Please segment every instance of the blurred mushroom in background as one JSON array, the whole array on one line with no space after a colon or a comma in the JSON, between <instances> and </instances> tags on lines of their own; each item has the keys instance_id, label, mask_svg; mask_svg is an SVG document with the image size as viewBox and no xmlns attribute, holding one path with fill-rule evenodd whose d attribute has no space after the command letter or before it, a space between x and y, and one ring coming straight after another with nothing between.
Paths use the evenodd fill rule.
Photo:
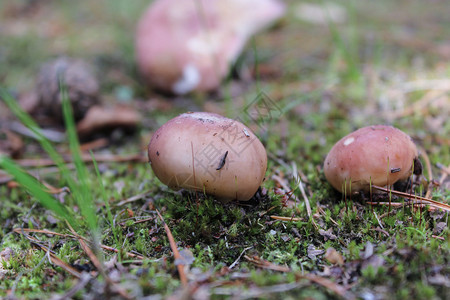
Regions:
<instances>
[{"instance_id":1,"label":"blurred mushroom in background","mask_svg":"<svg viewBox=\"0 0 450 300\"><path fill-rule=\"evenodd\" d=\"M43 64L38 75L36 89L38 99L39 107L45 114L50 115L59 122L63 122L62 101L60 90L60 84L64 85L71 103L75 120L77 121L83 118L89 109L91 107L99 103L99 82L91 66L83 60L65 57L61 57Z\"/></svg>"},{"instance_id":2,"label":"blurred mushroom in background","mask_svg":"<svg viewBox=\"0 0 450 300\"><path fill-rule=\"evenodd\" d=\"M73 112L73 117L77 124L77 130L80 138L86 140L102 135L111 137L111 133L116 129L122 129L128 132L133 131L140 123L141 117L138 111L130 105L110 103L107 105L101 101L100 82L93 67L85 61L78 58L60 57L44 63L41 67L36 80L36 85L33 91L22 96L19 103L25 111L33 115L39 125L45 128L52 128L52 132L60 133L65 129L61 126L64 122L61 88L65 87ZM11 123L8 128L21 134L29 135L21 124ZM46 137L53 141L63 141L65 137L57 138L50 137L47 133Z\"/></svg>"},{"instance_id":3,"label":"blurred mushroom in background","mask_svg":"<svg viewBox=\"0 0 450 300\"><path fill-rule=\"evenodd\" d=\"M137 27L136 38L136 53L138 68L150 86L163 91L176 94L184 94L194 91L206 92L217 89L224 78L229 72L230 67L235 61L243 49L248 39L254 34L268 26L283 15L285 10L284 4L277 0L197 0L193 1L157 0L151 4L141 18Z\"/></svg>"}]
</instances>

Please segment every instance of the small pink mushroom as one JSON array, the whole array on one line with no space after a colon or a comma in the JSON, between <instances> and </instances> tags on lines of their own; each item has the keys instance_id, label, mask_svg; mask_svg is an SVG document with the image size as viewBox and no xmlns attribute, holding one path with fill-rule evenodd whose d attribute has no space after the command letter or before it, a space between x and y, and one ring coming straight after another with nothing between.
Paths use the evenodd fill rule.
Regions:
<instances>
[{"instance_id":1,"label":"small pink mushroom","mask_svg":"<svg viewBox=\"0 0 450 300\"><path fill-rule=\"evenodd\" d=\"M150 85L161 90L177 94L183 94L193 91L208 91L216 89L224 77L228 74L230 65L236 60L250 36L267 26L283 15L285 6L277 0L181 0L157 0L152 3L142 17L137 27L136 40L136 52L138 67Z\"/></svg>"},{"instance_id":2,"label":"small pink mushroom","mask_svg":"<svg viewBox=\"0 0 450 300\"><path fill-rule=\"evenodd\" d=\"M170 120L157 130L152 137L148 147L148 154L152 169L161 182L175 190L184 189L202 192L214 196L223 201L237 200L244 201L248 200L256 193L264 178L267 166L267 155L263 145L250 129L238 121L226 118L217 114L201 112L186 113Z\"/></svg>"},{"instance_id":3,"label":"small pink mushroom","mask_svg":"<svg viewBox=\"0 0 450 300\"><path fill-rule=\"evenodd\" d=\"M391 126L379 125L375 125L362 128L351 133L343 138L335 144L326 157L324 164L324 172L327 179L334 188L343 193L355 193L359 191L369 191L370 184L380 186L387 186L392 185L399 180L407 179L413 172L421 174L421 165L418 159L418 152L416 146L408 135L398 129Z\"/></svg>"}]
</instances>

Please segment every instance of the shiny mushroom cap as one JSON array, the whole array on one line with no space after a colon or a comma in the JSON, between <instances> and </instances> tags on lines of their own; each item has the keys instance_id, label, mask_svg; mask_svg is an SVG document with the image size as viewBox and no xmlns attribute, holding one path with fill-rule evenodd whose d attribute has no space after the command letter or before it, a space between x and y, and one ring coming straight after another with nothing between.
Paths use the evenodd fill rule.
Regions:
<instances>
[{"instance_id":1,"label":"shiny mushroom cap","mask_svg":"<svg viewBox=\"0 0 450 300\"><path fill-rule=\"evenodd\" d=\"M250 129L238 121L226 118L217 114L201 112L185 113L167 122L154 133L149 144L148 151L149 161L156 176L165 184L174 190L185 189L202 192L214 196L223 201L237 200L244 201L248 200L256 193L264 178L267 166L267 156L264 146Z\"/></svg>"},{"instance_id":2,"label":"shiny mushroom cap","mask_svg":"<svg viewBox=\"0 0 450 300\"><path fill-rule=\"evenodd\" d=\"M325 160L324 165L324 171L326 178L334 188L343 193L355 193L359 191L369 191L370 185L385 186L392 185L399 180L407 179L412 173L414 168L416 174L418 170L420 162L417 158L418 154L417 148L409 136L403 132L391 126L381 125L375 125L359 129L351 133L340 140L332 147Z\"/></svg>"}]
</instances>

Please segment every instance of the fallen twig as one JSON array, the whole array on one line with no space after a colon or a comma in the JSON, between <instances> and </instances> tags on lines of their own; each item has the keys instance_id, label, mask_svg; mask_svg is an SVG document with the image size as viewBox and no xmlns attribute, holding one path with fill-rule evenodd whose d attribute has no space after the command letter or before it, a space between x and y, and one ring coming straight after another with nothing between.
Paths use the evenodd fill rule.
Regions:
<instances>
[{"instance_id":1,"label":"fallen twig","mask_svg":"<svg viewBox=\"0 0 450 300\"><path fill-rule=\"evenodd\" d=\"M307 211L309 218L313 220L312 217L312 212L309 200L305 192L301 178L298 171L297 165L293 162L292 165L292 167L294 179L298 184L298 188L299 187L303 197L306 205Z\"/></svg>"},{"instance_id":2,"label":"fallen twig","mask_svg":"<svg viewBox=\"0 0 450 300\"><path fill-rule=\"evenodd\" d=\"M440 236L434 235L432 235L432 237L440 240L445 241L445 238Z\"/></svg>"},{"instance_id":3,"label":"fallen twig","mask_svg":"<svg viewBox=\"0 0 450 300\"><path fill-rule=\"evenodd\" d=\"M302 221L302 219L301 218L291 217L287 217L271 215L270 218L283 221L294 221L292 222Z\"/></svg>"},{"instance_id":4,"label":"fallen twig","mask_svg":"<svg viewBox=\"0 0 450 300\"><path fill-rule=\"evenodd\" d=\"M450 175L450 165L446 167L440 163L436 165L442 170L442 174L439 180L439 184L442 185L447 177Z\"/></svg>"},{"instance_id":5,"label":"fallen twig","mask_svg":"<svg viewBox=\"0 0 450 300\"><path fill-rule=\"evenodd\" d=\"M230 270L235 267L244 253L248 250L254 247L252 246L248 247L243 249L243 250L238 257L229 267Z\"/></svg>"},{"instance_id":6,"label":"fallen twig","mask_svg":"<svg viewBox=\"0 0 450 300\"><path fill-rule=\"evenodd\" d=\"M69 223L67 223L68 227L75 237L76 236L83 250L97 269L102 275L105 280L105 281L109 287L113 287L115 292L117 292L122 298L127 299L131 299L131 298L123 288L122 288L109 277L104 270L102 263L100 261L97 256L87 244L84 237L81 236L77 234L73 228L71 227Z\"/></svg>"},{"instance_id":7,"label":"fallen twig","mask_svg":"<svg viewBox=\"0 0 450 300\"><path fill-rule=\"evenodd\" d=\"M425 198L429 198L431 196L432 188L432 184L433 177L430 159L429 158L424 148L419 148L420 152L420 154L422 157L425 163L426 168L428 176L428 187L427 191L425 195Z\"/></svg>"},{"instance_id":8,"label":"fallen twig","mask_svg":"<svg viewBox=\"0 0 450 300\"><path fill-rule=\"evenodd\" d=\"M127 199L123 200L116 204L116 206L121 206L135 201L140 200L146 196L150 193L150 191L146 191L146 192L133 196Z\"/></svg>"},{"instance_id":9,"label":"fallen twig","mask_svg":"<svg viewBox=\"0 0 450 300\"><path fill-rule=\"evenodd\" d=\"M371 230L383 233L385 235L388 237L390 237L389 233L386 231L378 227L374 229L369 229Z\"/></svg>"},{"instance_id":10,"label":"fallen twig","mask_svg":"<svg viewBox=\"0 0 450 300\"><path fill-rule=\"evenodd\" d=\"M329 290L346 299L357 299L352 293L348 291L342 286L328 279L318 276L309 274L303 275L304 274L295 273L296 279L306 279L322 286ZM283 266L279 266L256 256L250 257L244 256L247 260L259 267L276 271L285 272L292 272L292 270L288 267Z\"/></svg>"},{"instance_id":11,"label":"fallen twig","mask_svg":"<svg viewBox=\"0 0 450 300\"><path fill-rule=\"evenodd\" d=\"M55 265L60 267L72 275L78 278L82 277L80 272L79 272L74 268L56 256L54 252L50 250L47 246L43 245L39 240L25 233L25 229L22 230L21 228L17 228L13 231L20 233L28 239L31 243L49 254L49 256L51 263L55 264Z\"/></svg>"},{"instance_id":12,"label":"fallen twig","mask_svg":"<svg viewBox=\"0 0 450 300\"><path fill-rule=\"evenodd\" d=\"M72 299L78 291L82 290L89 282L92 278L92 277L89 273L85 272L81 274L81 278L79 278L79 281L68 291L64 294L54 299L57 300Z\"/></svg>"},{"instance_id":13,"label":"fallen twig","mask_svg":"<svg viewBox=\"0 0 450 300\"><path fill-rule=\"evenodd\" d=\"M326 278L314 275L305 275L297 274L295 275L299 278L306 279L310 281L314 282L326 288L331 291L332 291L345 299L349 299L352 300L357 298L350 292L342 286Z\"/></svg>"},{"instance_id":14,"label":"fallen twig","mask_svg":"<svg viewBox=\"0 0 450 300\"><path fill-rule=\"evenodd\" d=\"M272 293L281 293L289 291L293 289L299 288L303 285L297 282L293 282L291 283L285 283L272 285L264 287L260 287L254 286L249 289L245 289L241 290L234 288L236 287L231 288L227 288L223 287L215 288L211 294L216 295L224 295L231 296L230 299L241 299L239 300L247 299L266 298L270 298L268 295Z\"/></svg>"},{"instance_id":15,"label":"fallen twig","mask_svg":"<svg viewBox=\"0 0 450 300\"><path fill-rule=\"evenodd\" d=\"M450 205L436 201L432 200L428 198L410 194L392 190L374 185L372 187L377 190L379 190L387 193L391 193L398 196L408 199L413 200L413 204L424 204L444 210L450 212Z\"/></svg>"},{"instance_id":16,"label":"fallen twig","mask_svg":"<svg viewBox=\"0 0 450 300\"><path fill-rule=\"evenodd\" d=\"M88 242L90 241L86 238L79 235L76 236L71 234L63 234L43 229L17 228L16 228L12 231L22 235L22 232L29 232L40 233L50 235L62 236L63 237L75 239L81 238L85 241ZM121 252L118 249L108 246L102 244L99 246L103 249L113 252L117 253ZM140 255L135 254L130 252L124 252L127 256L141 260L145 259L145 257Z\"/></svg>"},{"instance_id":17,"label":"fallen twig","mask_svg":"<svg viewBox=\"0 0 450 300\"><path fill-rule=\"evenodd\" d=\"M246 259L257 266L266 269L268 269L276 271L285 272L290 272L291 270L289 267L285 266L280 266L272 263L257 256L251 256L244 255L245 260Z\"/></svg>"},{"instance_id":18,"label":"fallen twig","mask_svg":"<svg viewBox=\"0 0 450 300\"><path fill-rule=\"evenodd\" d=\"M374 210L373 213L377 221L381 228L381 229L385 229L384 228L378 216Z\"/></svg>"},{"instance_id":19,"label":"fallen twig","mask_svg":"<svg viewBox=\"0 0 450 300\"><path fill-rule=\"evenodd\" d=\"M182 260L181 256L177 248L176 243L171 232L169 226L165 223L164 219L160 213L159 210L155 209L161 221L162 222L168 238L169 240L170 246L174 255L175 260L183 261ZM177 266L178 271L180 278L180 280L183 285L183 286L187 286L187 279L186 275L184 271L184 265L180 263Z\"/></svg>"},{"instance_id":20,"label":"fallen twig","mask_svg":"<svg viewBox=\"0 0 450 300\"><path fill-rule=\"evenodd\" d=\"M271 176L273 177L272 178L278 182L285 191L289 191L291 190L286 182L279 176L275 174ZM309 199L308 202L306 197L305 202L305 204L307 208L308 216L312 222L312 223L317 230L319 228L312 217L312 214L311 209L309 205ZM300 201L297 196L293 193L292 192L292 196L296 202L300 202Z\"/></svg>"},{"instance_id":21,"label":"fallen twig","mask_svg":"<svg viewBox=\"0 0 450 300\"><path fill-rule=\"evenodd\" d=\"M101 263L90 247L86 244L85 238L82 238L84 237L78 235L75 231L70 225L71 224L67 224L70 230L73 234L78 240L81 246L81 247L86 254L94 265L102 274L104 273L102 264Z\"/></svg>"},{"instance_id":22,"label":"fallen twig","mask_svg":"<svg viewBox=\"0 0 450 300\"><path fill-rule=\"evenodd\" d=\"M317 203L317 206L316 206L320 214L322 214L325 218L326 216L326 214L322 207L321 207L319 203ZM333 218L329 217L330 220L334 225L339 226L339 225Z\"/></svg>"},{"instance_id":23,"label":"fallen twig","mask_svg":"<svg viewBox=\"0 0 450 300\"><path fill-rule=\"evenodd\" d=\"M38 139L38 137L27 127L21 123L17 122L6 122L0 125L4 126L12 131L13 131L24 136L29 137L34 139ZM66 137L67 136L63 133L59 131L51 129L44 129L40 128L39 131L45 138L52 142L59 143L64 141Z\"/></svg>"},{"instance_id":24,"label":"fallen twig","mask_svg":"<svg viewBox=\"0 0 450 300\"><path fill-rule=\"evenodd\" d=\"M390 205L393 207L405 207L410 205L410 203L391 202L391 204L388 203L390 202L366 202L367 204L374 205L379 205L383 206L386 205L386 206ZM421 204L412 202L411 204L416 208L423 208L427 206L427 204ZM434 211L437 209L434 207L428 207L428 210L430 211Z\"/></svg>"}]
</instances>

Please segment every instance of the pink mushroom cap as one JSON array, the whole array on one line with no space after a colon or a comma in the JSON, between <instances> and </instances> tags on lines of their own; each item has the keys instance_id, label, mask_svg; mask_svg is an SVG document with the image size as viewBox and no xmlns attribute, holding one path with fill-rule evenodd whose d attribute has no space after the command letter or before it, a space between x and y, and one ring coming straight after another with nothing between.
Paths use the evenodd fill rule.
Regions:
<instances>
[{"instance_id":1,"label":"pink mushroom cap","mask_svg":"<svg viewBox=\"0 0 450 300\"><path fill-rule=\"evenodd\" d=\"M324 169L325 177L334 188L340 192L349 194L361 191L369 191L370 184L380 186L387 186L392 185L399 180L404 180L411 176L415 167L414 164L421 164L418 160L418 151L410 136L396 128L384 125L375 125L359 129L351 133L340 140L332 147L325 160L324 165Z\"/></svg>"},{"instance_id":2,"label":"pink mushroom cap","mask_svg":"<svg viewBox=\"0 0 450 300\"><path fill-rule=\"evenodd\" d=\"M237 200L244 201L248 200L256 193L264 178L267 166L267 156L264 146L249 128L237 121L216 114L203 112L185 113L168 121L154 133L148 147L148 154L152 169L159 180L174 190L184 189L202 192L213 196L223 201Z\"/></svg>"},{"instance_id":3,"label":"pink mushroom cap","mask_svg":"<svg viewBox=\"0 0 450 300\"><path fill-rule=\"evenodd\" d=\"M267 26L283 15L285 8L284 4L277 0L182 0L156 0L150 5L141 18L137 27L136 38L136 56L139 69L149 84L158 89L177 94L183 94L193 91L210 91L218 88L223 78L228 74L230 66L237 58L250 36Z\"/></svg>"}]
</instances>

